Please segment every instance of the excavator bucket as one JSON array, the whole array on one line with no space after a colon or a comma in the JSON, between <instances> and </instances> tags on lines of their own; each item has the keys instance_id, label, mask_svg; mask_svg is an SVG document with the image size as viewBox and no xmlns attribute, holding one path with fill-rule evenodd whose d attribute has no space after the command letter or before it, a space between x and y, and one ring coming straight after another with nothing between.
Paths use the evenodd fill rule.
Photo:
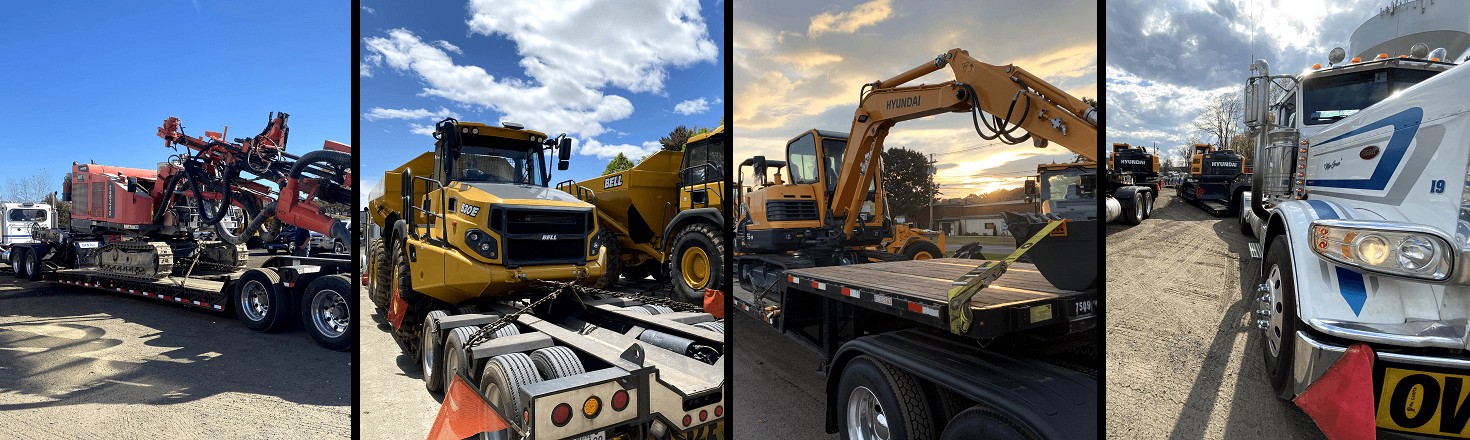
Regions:
<instances>
[{"instance_id":1,"label":"excavator bucket","mask_svg":"<svg viewBox=\"0 0 1470 440\"><path fill-rule=\"evenodd\" d=\"M1085 290L1095 288L1098 280L1097 241L1097 220L1069 220L1034 245L1025 255L1043 276L1057 288L1065 290ZM1056 219L1039 214L1003 212L1007 229L1016 240L1018 246L1038 232L1051 220Z\"/></svg>"}]
</instances>

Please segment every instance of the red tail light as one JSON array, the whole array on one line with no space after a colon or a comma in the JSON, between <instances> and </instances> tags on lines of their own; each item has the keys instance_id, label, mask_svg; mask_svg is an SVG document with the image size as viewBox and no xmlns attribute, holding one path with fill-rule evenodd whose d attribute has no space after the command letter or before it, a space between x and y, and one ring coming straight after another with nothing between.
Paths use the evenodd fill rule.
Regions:
<instances>
[{"instance_id":1,"label":"red tail light","mask_svg":"<svg viewBox=\"0 0 1470 440\"><path fill-rule=\"evenodd\" d=\"M624 390L618 390L613 394L611 401L612 408L616 411L620 411L625 410L629 402L629 394Z\"/></svg>"},{"instance_id":2,"label":"red tail light","mask_svg":"<svg viewBox=\"0 0 1470 440\"><path fill-rule=\"evenodd\" d=\"M692 420L691 416L686 414L683 418L683 424L686 428L687 427L691 424Z\"/></svg>"},{"instance_id":3,"label":"red tail light","mask_svg":"<svg viewBox=\"0 0 1470 440\"><path fill-rule=\"evenodd\" d=\"M723 406L721 405L716 407L714 411L714 415L717 417L723 417L724 413Z\"/></svg>"},{"instance_id":4,"label":"red tail light","mask_svg":"<svg viewBox=\"0 0 1470 440\"><path fill-rule=\"evenodd\" d=\"M699 413L698 417L701 422L705 421L707 419L708 415L708 411L706 410L701 410Z\"/></svg>"},{"instance_id":5,"label":"red tail light","mask_svg":"<svg viewBox=\"0 0 1470 440\"><path fill-rule=\"evenodd\" d=\"M572 409L569 404L563 403L554 407L551 414L551 420L554 426L561 427L567 425L572 417Z\"/></svg>"}]
</instances>

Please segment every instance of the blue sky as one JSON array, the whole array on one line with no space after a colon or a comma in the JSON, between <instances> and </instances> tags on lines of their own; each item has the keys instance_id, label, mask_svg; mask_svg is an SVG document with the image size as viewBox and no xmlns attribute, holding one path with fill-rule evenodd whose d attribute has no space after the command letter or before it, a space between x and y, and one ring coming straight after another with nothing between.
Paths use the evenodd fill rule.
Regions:
<instances>
[{"instance_id":1,"label":"blue sky","mask_svg":"<svg viewBox=\"0 0 1470 440\"><path fill-rule=\"evenodd\" d=\"M351 83L356 67L352 58L351 9L342 2L98 2L80 6L70 2L27 2L13 5L0 15L0 53L6 61L0 75L0 162L7 164L0 178L32 174L44 168L57 187L74 160L152 169L172 153L155 134L164 119L175 115L183 121L187 134L202 136L204 130L218 131L228 124L230 138L256 135L264 126L271 111L283 111L291 115L288 150L300 153L321 148L323 139L351 143Z\"/></svg>"},{"instance_id":2,"label":"blue sky","mask_svg":"<svg viewBox=\"0 0 1470 440\"><path fill-rule=\"evenodd\" d=\"M553 182L569 179L583 180L600 175L609 160L621 151L634 160L655 150L657 140L678 125L714 127L723 114L724 4L712 0L626 1L594 3L499 0L400 2L368 0L361 2L361 178L364 202L368 191L388 171L433 148L432 125L446 116L493 124L508 120L553 136L566 132L576 141L570 170L553 173Z\"/></svg>"}]
</instances>

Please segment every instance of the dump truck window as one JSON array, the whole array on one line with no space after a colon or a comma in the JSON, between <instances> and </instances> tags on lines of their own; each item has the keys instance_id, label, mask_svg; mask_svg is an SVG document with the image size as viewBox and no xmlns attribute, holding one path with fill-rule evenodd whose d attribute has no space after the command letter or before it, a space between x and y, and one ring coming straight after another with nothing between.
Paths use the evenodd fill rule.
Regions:
<instances>
[{"instance_id":1,"label":"dump truck window","mask_svg":"<svg viewBox=\"0 0 1470 440\"><path fill-rule=\"evenodd\" d=\"M809 184L818 182L818 167L815 141L809 132L788 145L788 170L793 184Z\"/></svg>"},{"instance_id":2,"label":"dump truck window","mask_svg":"<svg viewBox=\"0 0 1470 440\"><path fill-rule=\"evenodd\" d=\"M460 157L456 160L454 174L450 179L452 181L525 184L539 185L544 184L540 150L518 150L484 147L467 147L462 147Z\"/></svg>"}]
</instances>

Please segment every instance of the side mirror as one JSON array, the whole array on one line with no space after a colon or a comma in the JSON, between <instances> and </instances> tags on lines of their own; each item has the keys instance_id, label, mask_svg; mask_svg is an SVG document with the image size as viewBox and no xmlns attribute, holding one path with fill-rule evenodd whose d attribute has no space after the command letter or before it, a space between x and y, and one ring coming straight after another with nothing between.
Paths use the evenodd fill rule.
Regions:
<instances>
[{"instance_id":1,"label":"side mirror","mask_svg":"<svg viewBox=\"0 0 1470 440\"><path fill-rule=\"evenodd\" d=\"M754 156L752 159L753 174L757 176L765 176L767 169L767 162L765 156Z\"/></svg>"},{"instance_id":2,"label":"side mirror","mask_svg":"<svg viewBox=\"0 0 1470 440\"><path fill-rule=\"evenodd\" d=\"M563 171L567 170L569 166L569 161L571 156L572 140L567 137L562 137L558 147L558 160L557 169Z\"/></svg>"},{"instance_id":3,"label":"side mirror","mask_svg":"<svg viewBox=\"0 0 1470 440\"><path fill-rule=\"evenodd\" d=\"M1039 195L1039 191L1037 181L1032 179L1025 180L1024 193L1027 197Z\"/></svg>"}]
</instances>

